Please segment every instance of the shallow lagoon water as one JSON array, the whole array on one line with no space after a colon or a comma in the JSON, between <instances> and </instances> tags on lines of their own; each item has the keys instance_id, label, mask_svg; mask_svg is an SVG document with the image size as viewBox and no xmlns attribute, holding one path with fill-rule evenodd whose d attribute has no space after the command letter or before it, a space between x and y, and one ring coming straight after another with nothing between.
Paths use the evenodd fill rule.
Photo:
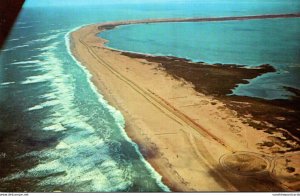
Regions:
<instances>
[{"instance_id":1,"label":"shallow lagoon water","mask_svg":"<svg viewBox=\"0 0 300 196\"><path fill-rule=\"evenodd\" d=\"M293 94L286 91L282 86L287 86L296 88L300 88L300 18L293 18L291 19L272 19L254 20L238 21L204 22L169 23L151 24L125 25L112 30L106 31L99 35L105 39L110 40L106 46L122 50L155 55L166 55L186 58L196 62L231 64L243 65L249 67L253 67L265 64L271 64L277 69L277 73L267 74L251 81L250 84L241 85L233 91L234 94L241 95L259 97L267 99L274 99L287 98Z\"/></svg>"}]
</instances>

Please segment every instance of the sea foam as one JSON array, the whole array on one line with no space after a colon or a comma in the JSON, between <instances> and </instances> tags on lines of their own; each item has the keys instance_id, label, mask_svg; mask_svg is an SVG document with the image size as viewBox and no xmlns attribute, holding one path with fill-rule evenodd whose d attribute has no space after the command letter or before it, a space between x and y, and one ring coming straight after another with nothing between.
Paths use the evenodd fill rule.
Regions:
<instances>
[{"instance_id":1,"label":"sea foam","mask_svg":"<svg viewBox=\"0 0 300 196\"><path fill-rule=\"evenodd\" d=\"M42 130L46 132L66 132L65 137L60 140L55 148L51 148L40 151L31 152L24 156L30 157L31 156L39 157L40 163L27 171L13 174L3 179L7 181L26 177L30 178L35 177L48 177L41 179L38 186L60 186L68 183L70 187L74 186L72 190L81 191L113 191L124 190L129 187L131 183L123 180L123 170L118 168L118 164L109 154L108 145L98 135L94 127L87 122L88 118L80 114L79 110L74 101L74 90L69 77L64 72L63 66L64 62L56 56L55 51L58 43L54 43L42 48L40 55L34 58L39 58L39 60L29 61L21 61L13 63L14 65L25 66L33 66L28 68L43 70L42 74L27 77L21 84L27 85L44 82L48 81L52 90L42 95L38 96L38 100L43 100L43 102L38 103L27 109L27 112L35 112L47 109L50 113L47 119L40 121L43 126ZM51 66L51 70L46 68ZM85 185L81 187L82 182Z\"/></svg>"},{"instance_id":2,"label":"sea foam","mask_svg":"<svg viewBox=\"0 0 300 196\"><path fill-rule=\"evenodd\" d=\"M13 64L19 67L26 66L33 66L27 68L34 70L43 70L41 74L27 76L27 78L19 84L28 85L35 84L41 86L45 85L41 82L47 82L47 88L51 89L35 98L35 102L24 112L33 113L42 112L47 111L47 118L42 119L39 123L43 135L49 133L62 134L55 145L49 148L44 148L43 150L30 152L19 157L20 158L27 158L34 157L39 160L39 163L28 170L14 173L1 180L4 181L9 181L17 179L32 178L40 178L37 185L39 189L43 189L51 191L51 187L65 187L64 191L89 192L101 192L121 191L128 190L133 184L131 173L132 166L129 162L125 165L121 164L119 158L115 152L121 145L118 141L111 140L111 123L104 119L97 121L102 125L98 127L91 124L91 116L87 116L82 114L75 99L75 91L72 77L64 69L64 65L65 61L57 56L57 52L58 42L53 43L40 48L39 53L36 57L39 60L23 61L16 62ZM99 105L105 107L106 111L109 111L123 136L134 148L137 153L139 158L144 164L152 177L163 190L170 191L161 181L161 177L144 159L138 149L138 147L126 134L124 130L125 122L121 112L109 105L98 92L96 88L90 80L91 75L71 54L69 42L69 33L75 30L73 30L65 35L65 42L68 53L80 68L83 69L86 75L86 80L98 98Z\"/></svg>"},{"instance_id":3,"label":"sea foam","mask_svg":"<svg viewBox=\"0 0 300 196\"><path fill-rule=\"evenodd\" d=\"M167 186L163 184L161 180L162 178L152 167L144 158L141 153L137 144L132 141L128 136L125 131L125 121L123 116L120 111L116 110L115 108L108 104L108 103L98 91L98 90L95 86L91 81L91 79L92 75L90 73L72 54L70 46L70 33L79 29L83 27L84 26L80 26L72 30L65 35L65 41L67 48L67 50L69 54L79 67L85 72L87 77L86 76L87 81L90 85L95 94L98 96L98 101L108 109L113 116L120 129L123 136L127 141L131 143L139 157L140 160L145 164L146 168L150 171L151 175L156 181L159 186L163 190L167 192L171 191L170 190Z\"/></svg>"}]
</instances>

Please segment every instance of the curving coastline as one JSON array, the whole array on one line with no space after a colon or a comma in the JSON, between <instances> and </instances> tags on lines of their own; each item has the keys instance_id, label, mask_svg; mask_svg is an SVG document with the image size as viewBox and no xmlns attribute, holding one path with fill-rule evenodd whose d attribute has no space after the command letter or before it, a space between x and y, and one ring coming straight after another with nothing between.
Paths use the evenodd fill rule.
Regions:
<instances>
[{"instance_id":1,"label":"curving coastline","mask_svg":"<svg viewBox=\"0 0 300 196\"><path fill-rule=\"evenodd\" d=\"M285 151L282 157L288 156L291 161L289 167L294 167L298 172L297 163L298 153L296 149L292 152L286 151L285 146L276 145L280 150L275 151L269 147L262 148L257 144L270 142L270 133L258 131L256 126L249 126L252 117L243 116L236 106L231 106L230 103L251 104L252 99L246 98L229 98L224 96L224 92L209 85L208 78L203 79L206 85L197 84L189 74L191 68L196 69L201 65L201 69L196 73L218 73L210 77L216 79L223 77L232 78L233 75L237 75L225 90L247 78L253 78L261 74L275 70L270 66L263 66L257 69L245 69L235 65L224 66L220 65L211 66L204 63L192 63L186 60L173 57L160 57L116 51L105 47L106 41L96 36L99 32L121 25L160 22L194 22L256 19L271 18L300 17L300 14L286 14L282 15L269 15L213 18L175 19L164 19L117 22L91 25L79 29L71 34L71 45L73 54L90 72L93 76L92 80L107 100L122 112L126 120L126 131L130 138L138 144L143 155L149 162L163 177L163 181L174 191L263 191L294 190L300 187L297 183L288 181L279 175L285 176L289 174L278 173L276 167L270 166L281 151ZM246 161L254 155L258 160L250 163L256 168L250 168L238 163L236 159ZM235 168L241 168L242 172L236 172ZM214 89L218 93L213 93L210 89ZM241 150L245 153L235 153ZM282 163L274 165L281 167ZM267 103L272 107L274 103Z\"/></svg>"},{"instance_id":2,"label":"curving coastline","mask_svg":"<svg viewBox=\"0 0 300 196\"><path fill-rule=\"evenodd\" d=\"M143 24L152 23L173 22L208 22L221 21L242 20L247 20L264 19L285 18L295 18L300 17L300 13L293 13L291 14L280 14L260 15L239 16L222 17L218 17L192 18L178 18L158 19L154 19L136 20L132 20L116 22L110 22L99 25L99 30L116 28L116 26L132 24Z\"/></svg>"}]
</instances>

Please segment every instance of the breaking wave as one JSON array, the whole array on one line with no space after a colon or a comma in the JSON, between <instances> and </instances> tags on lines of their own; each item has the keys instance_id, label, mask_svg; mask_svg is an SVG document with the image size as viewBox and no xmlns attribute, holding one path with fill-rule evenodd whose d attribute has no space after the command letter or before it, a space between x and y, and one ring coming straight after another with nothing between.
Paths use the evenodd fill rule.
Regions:
<instances>
[{"instance_id":1,"label":"breaking wave","mask_svg":"<svg viewBox=\"0 0 300 196\"><path fill-rule=\"evenodd\" d=\"M95 126L92 122L92 117L82 113L76 101L76 87L74 83L74 79L70 73L66 71L64 66L70 62L58 56L59 52L59 42L53 42L50 44L45 44L44 47L34 48L39 54L34 56L32 60L19 61L10 63L11 66L16 66L16 68L25 68L32 71L26 78L18 83L26 88L32 85L43 87L46 86L50 88L47 91L40 94L35 100L24 112L30 114L47 111L47 117L39 122L40 131L44 134L56 133L62 135L54 146L37 151L32 151L21 156L18 158L30 157L34 157L39 160L38 164L27 170L13 173L2 179L0 179L0 183L11 181L18 179L31 179L38 178L37 186L36 190L45 190L52 191L57 190L61 187L63 191L90 192L112 192L128 190L134 185L133 176L131 175L133 166L131 162L125 163L118 158L120 144L118 140L111 140L113 132L110 122L103 118L100 126ZM121 113L107 103L99 93L90 80L91 76L89 72L72 56L69 43L69 37L70 31L64 37L68 53L76 63L86 73L86 80L91 87L98 100L99 105L109 112L113 119L113 123L120 131L125 141L129 143L136 151L139 160L145 167L160 188L165 191L171 191L161 181L161 177L149 164L142 156L137 146L126 134L124 130L125 122ZM0 84L4 86L14 84L13 82L6 82ZM49 41L54 41L54 39L48 37Z\"/></svg>"},{"instance_id":2,"label":"breaking wave","mask_svg":"<svg viewBox=\"0 0 300 196\"><path fill-rule=\"evenodd\" d=\"M125 127L125 121L123 116L120 111L116 110L115 108L111 106L105 101L103 97L98 91L94 84L90 81L92 76L87 69L83 66L81 64L72 54L70 47L70 33L79 29L83 27L81 26L72 30L65 35L65 41L69 55L70 55L79 67L85 71L87 78L86 78L91 87L95 93L98 97L99 102L106 106L113 115L115 119L115 122L117 122L119 127L122 131L121 132L124 138L134 146L135 150L138 155L140 159L151 173L152 177L157 180L156 181L160 188L165 191L170 191L170 190L167 186L163 184L161 180L162 178L152 167L144 158L139 150L138 146L129 138L124 129Z\"/></svg>"}]
</instances>

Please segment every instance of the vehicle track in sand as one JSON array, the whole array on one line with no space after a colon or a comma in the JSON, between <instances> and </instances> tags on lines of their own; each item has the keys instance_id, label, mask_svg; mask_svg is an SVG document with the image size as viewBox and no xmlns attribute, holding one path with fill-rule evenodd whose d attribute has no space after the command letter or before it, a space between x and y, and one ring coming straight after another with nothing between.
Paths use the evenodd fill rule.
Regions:
<instances>
[{"instance_id":1,"label":"vehicle track in sand","mask_svg":"<svg viewBox=\"0 0 300 196\"><path fill-rule=\"evenodd\" d=\"M205 139L209 139L216 142L221 145L229 151L232 152L235 150L227 144L221 139L215 136L206 129L201 126L179 110L177 109L165 100L154 93L148 89L144 89L132 81L115 69L108 63L98 56L91 46L83 40L86 35L80 38L79 41L81 44L85 46L89 53L98 63L102 65L116 77L126 85L133 89L137 93L141 96L148 102L153 105L156 109L165 115L171 120L175 122L182 127L179 131L184 134L186 138L189 142L194 152L198 157L198 161L201 165L205 165L212 172L217 176L220 181L227 186L231 190L237 190L237 188L231 185L229 181L222 176L220 171L216 167L219 163L209 153L206 147L199 142L194 141L200 137ZM176 174L177 172L175 169L174 171ZM180 178L182 177L178 174Z\"/></svg>"},{"instance_id":2,"label":"vehicle track in sand","mask_svg":"<svg viewBox=\"0 0 300 196\"><path fill-rule=\"evenodd\" d=\"M239 190L227 179L222 174L222 169L218 168L220 162L214 158L209 152L206 146L199 141L202 139L207 139L220 145L233 154L238 149L233 149L230 145L220 138L215 135L185 114L165 99L148 88L144 88L127 77L111 65L104 59L101 56L97 50L94 43L87 41L87 36L96 36L95 34L105 30L113 28L117 26L131 24L155 23L164 22L196 22L215 21L238 20L247 20L269 18L283 18L300 17L300 13L295 14L269 15L254 16L232 17L211 18L177 19L165 19L145 20L129 21L106 23L95 25L99 31L90 31L85 34L81 34L78 40L86 49L89 54L94 59L122 83L135 92L153 106L157 110L174 122L180 127L177 131L184 134L190 145L200 164L205 165L208 169L213 171L220 180L222 179L223 183L232 190ZM99 47L105 48L101 42ZM265 164L262 160L261 164Z\"/></svg>"},{"instance_id":3,"label":"vehicle track in sand","mask_svg":"<svg viewBox=\"0 0 300 196\"><path fill-rule=\"evenodd\" d=\"M80 38L80 42L86 47L89 52L98 62L106 67L110 72L121 80L142 96L150 103L154 106L164 114L174 121L182 126L186 126L196 131L202 135L207 137L217 142L221 145L228 149L228 150L233 152L234 151L232 147L231 147L222 140L211 133L206 129L184 114L165 100L154 93L148 89L144 89L137 84L132 81L115 69L110 65L98 56L94 50L85 42L84 42L82 38Z\"/></svg>"}]
</instances>

